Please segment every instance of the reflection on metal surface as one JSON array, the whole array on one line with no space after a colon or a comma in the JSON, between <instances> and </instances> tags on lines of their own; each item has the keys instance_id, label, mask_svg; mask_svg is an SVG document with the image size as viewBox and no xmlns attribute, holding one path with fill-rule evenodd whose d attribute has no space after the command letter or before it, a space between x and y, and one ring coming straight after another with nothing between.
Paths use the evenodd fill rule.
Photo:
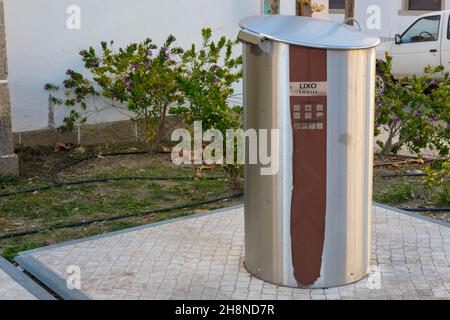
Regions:
<instances>
[{"instance_id":1,"label":"reflection on metal surface","mask_svg":"<svg viewBox=\"0 0 450 320\"><path fill-rule=\"evenodd\" d=\"M292 260L290 244L290 215L281 213L290 211L292 183L292 129L290 123L289 96L289 46L281 43L273 43L271 54L264 53L258 56L251 55L251 45L244 45L244 62L245 66L244 85L245 90L244 103L246 105L244 118L245 128L270 129L279 129L280 135L280 150L284 150L280 159L280 169L277 175L271 176L261 176L259 165L245 165L245 205L247 214L245 218L245 230L246 236L245 247L246 257L245 264L248 270L256 276L265 280L276 283L287 283L293 281Z\"/></svg>"},{"instance_id":2,"label":"reflection on metal surface","mask_svg":"<svg viewBox=\"0 0 450 320\"><path fill-rule=\"evenodd\" d=\"M279 42L295 45L317 48L343 50L362 49L366 49L375 47L380 44L380 39L372 34L360 31L355 28L344 24L304 17L279 15L265 15L261 16L252 16L244 19L239 23L242 29L256 33L263 37Z\"/></svg>"},{"instance_id":3,"label":"reflection on metal surface","mask_svg":"<svg viewBox=\"0 0 450 320\"><path fill-rule=\"evenodd\" d=\"M274 176L260 176L261 165L245 165L245 264L249 272L257 277L269 282L292 287L305 286L313 288L334 287L354 282L368 275L370 257L369 253L371 232L373 143L375 74L375 50L370 47L359 50L327 50L321 65L298 60L291 46L283 41L271 41L271 50L254 55L255 45L244 41L244 85L245 129L279 129L280 139L280 170ZM300 95L304 83L316 83L317 94ZM317 245L318 251L311 251L317 264L311 265L304 255L308 247ZM315 78L318 68L325 68L326 75L323 79ZM314 157L308 158L307 153L323 152L314 165ZM282 32L291 23L281 24L277 22L276 32ZM300 59L311 59L321 50L313 49L310 56L300 55ZM299 78L293 80L291 72L298 72ZM361 40L361 36L355 36L355 43ZM322 220L315 220L315 215L322 216ZM308 274L310 266L314 272Z\"/></svg>"}]
</instances>

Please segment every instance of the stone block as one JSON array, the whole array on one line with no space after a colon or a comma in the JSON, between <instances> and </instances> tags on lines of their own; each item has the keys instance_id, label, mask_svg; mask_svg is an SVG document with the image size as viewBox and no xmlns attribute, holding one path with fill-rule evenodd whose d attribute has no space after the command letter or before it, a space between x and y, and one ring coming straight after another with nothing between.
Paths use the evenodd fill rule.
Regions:
<instances>
[{"instance_id":1,"label":"stone block","mask_svg":"<svg viewBox=\"0 0 450 320\"><path fill-rule=\"evenodd\" d=\"M0 155L0 175L3 176L18 176L19 172L19 163L17 155L13 154L9 155Z\"/></svg>"},{"instance_id":2,"label":"stone block","mask_svg":"<svg viewBox=\"0 0 450 320\"><path fill-rule=\"evenodd\" d=\"M0 84L0 155L9 155L13 153L12 135L11 128L11 121L10 104L9 91L8 86L4 84Z\"/></svg>"},{"instance_id":3,"label":"stone block","mask_svg":"<svg viewBox=\"0 0 450 320\"><path fill-rule=\"evenodd\" d=\"M4 4L3 0L0 0L0 80L3 80L7 79L8 73L7 65L6 42L5 22L4 13Z\"/></svg>"}]
</instances>

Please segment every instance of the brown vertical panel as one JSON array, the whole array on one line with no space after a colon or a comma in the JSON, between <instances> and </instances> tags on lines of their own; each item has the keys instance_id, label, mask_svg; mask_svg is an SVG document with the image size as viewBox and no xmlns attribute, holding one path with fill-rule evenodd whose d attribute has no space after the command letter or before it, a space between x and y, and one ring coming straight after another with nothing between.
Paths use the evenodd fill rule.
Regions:
<instances>
[{"instance_id":1,"label":"brown vertical panel","mask_svg":"<svg viewBox=\"0 0 450 320\"><path fill-rule=\"evenodd\" d=\"M321 267L324 244L326 204L326 185L327 99L325 92L318 95L307 95L299 96L291 95L291 109L293 132L293 179L294 183L291 210L291 230L294 276L300 286L308 286L314 284L320 276ZM327 50L290 46L290 83L307 82L327 82Z\"/></svg>"}]
</instances>

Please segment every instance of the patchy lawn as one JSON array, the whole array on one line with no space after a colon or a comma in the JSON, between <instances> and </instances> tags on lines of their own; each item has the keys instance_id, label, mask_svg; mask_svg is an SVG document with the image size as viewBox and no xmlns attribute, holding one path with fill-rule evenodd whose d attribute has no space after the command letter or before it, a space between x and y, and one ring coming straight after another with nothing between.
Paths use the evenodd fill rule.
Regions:
<instances>
[{"instance_id":1,"label":"patchy lawn","mask_svg":"<svg viewBox=\"0 0 450 320\"><path fill-rule=\"evenodd\" d=\"M152 156L144 154L108 157L100 157L79 163L58 173L54 169L59 168L93 153L98 153L99 149L82 150L77 149L55 153L48 149L31 150L27 149L23 153L19 152L25 170L18 179L0 178L0 193L15 191L57 182L104 178L143 177L184 177L190 179L182 180L126 180L68 186L30 193L26 193L0 198L0 234L70 224L93 219L105 218L117 215L139 213L144 211L164 208L204 201L237 193L241 190L232 190L223 170L218 168L212 172L204 171L200 178L193 167L177 167L170 162L170 154L161 154ZM197 206L191 209L177 210L170 212L140 215L123 219L55 230L50 230L16 238L0 240L0 251L7 258L12 259L17 252L69 240L122 229L149 223L202 212L239 203L240 198L213 204ZM132 151L137 149L124 147L120 151ZM100 152L112 151L103 147Z\"/></svg>"},{"instance_id":2,"label":"patchy lawn","mask_svg":"<svg viewBox=\"0 0 450 320\"><path fill-rule=\"evenodd\" d=\"M424 164L409 162L411 159L400 157L392 157L385 162L394 164L393 165L383 166L376 166L374 170L374 193L373 195L374 201L400 208L446 208L450 207L450 203L444 201L440 195L440 190L437 188L427 191L424 185L424 177L420 176L380 177L383 175L387 175L407 173L422 173L425 165L430 165L431 163ZM450 221L450 213L442 212L438 213L428 212L420 212L419 214L446 221ZM379 160L375 163L381 164Z\"/></svg>"}]
</instances>

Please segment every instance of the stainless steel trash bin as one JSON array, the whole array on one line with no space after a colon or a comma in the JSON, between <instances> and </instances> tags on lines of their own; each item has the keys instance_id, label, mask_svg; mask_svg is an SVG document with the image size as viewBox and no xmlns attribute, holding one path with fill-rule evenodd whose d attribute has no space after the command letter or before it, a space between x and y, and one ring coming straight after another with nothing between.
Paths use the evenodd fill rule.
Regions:
<instances>
[{"instance_id":1,"label":"stainless steel trash bin","mask_svg":"<svg viewBox=\"0 0 450 320\"><path fill-rule=\"evenodd\" d=\"M368 272L370 257L372 195L375 70L375 48L380 42L378 38L343 24L301 17L273 15L248 17L241 21L239 37L244 47L244 97L246 129L279 129L279 170L275 175L261 176L261 164L245 164L245 265L250 273L268 282L293 287L327 288L355 282L365 277Z\"/></svg>"}]
</instances>

